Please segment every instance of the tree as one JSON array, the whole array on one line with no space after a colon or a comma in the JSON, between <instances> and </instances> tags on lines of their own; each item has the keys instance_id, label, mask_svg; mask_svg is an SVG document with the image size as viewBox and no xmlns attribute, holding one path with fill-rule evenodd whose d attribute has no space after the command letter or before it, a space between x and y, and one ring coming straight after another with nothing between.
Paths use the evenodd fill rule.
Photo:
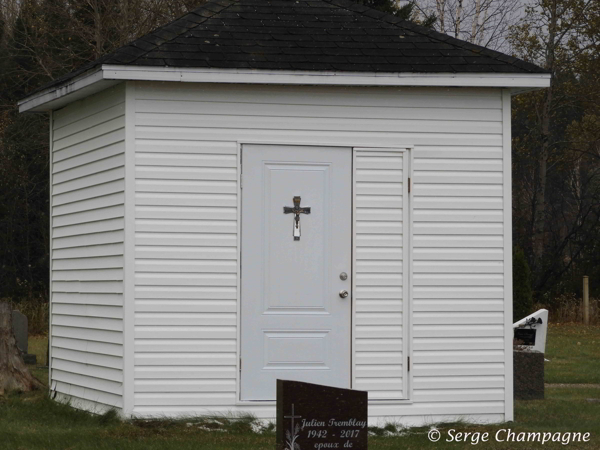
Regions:
<instances>
[{"instance_id":1,"label":"tree","mask_svg":"<svg viewBox=\"0 0 600 450\"><path fill-rule=\"evenodd\" d=\"M84 2L72 0L1 0L0 5L0 298L8 297L13 299L34 298L42 301L47 299L49 243L48 224L49 213L48 188L48 121L46 115L18 114L17 101L42 85L73 70L179 16L198 5L199 1L185 0L88 0Z\"/></svg>"},{"instance_id":2,"label":"tree","mask_svg":"<svg viewBox=\"0 0 600 450\"><path fill-rule=\"evenodd\" d=\"M513 250L513 323L529 315L532 311L533 305L531 281L531 273L524 253L521 248L517 247Z\"/></svg>"},{"instance_id":3,"label":"tree","mask_svg":"<svg viewBox=\"0 0 600 450\"><path fill-rule=\"evenodd\" d=\"M431 28L435 23L437 19L435 13L429 12L425 13L417 7L416 1L411 1L400 6L396 0L354 0L358 3L398 17L404 20L412 21L426 27Z\"/></svg>"},{"instance_id":4,"label":"tree","mask_svg":"<svg viewBox=\"0 0 600 450\"><path fill-rule=\"evenodd\" d=\"M546 90L517 97L514 103L514 154L515 166L515 200L523 209L515 209L516 222L515 236L526 250L534 275L536 291L541 291L554 284L581 258L598 225L598 203L600 199L597 158L591 157L594 139L594 118L597 114L599 93L597 69L600 31L600 3L594 0L536 0L525 8L525 15L519 24L512 27L510 41L515 55L545 67L551 73L551 86Z\"/></svg>"},{"instance_id":5,"label":"tree","mask_svg":"<svg viewBox=\"0 0 600 450\"><path fill-rule=\"evenodd\" d=\"M5 302L0 302L0 394L11 390L30 391L42 387L42 383L32 376L24 362L18 349L12 328L12 312L9 304Z\"/></svg>"},{"instance_id":6,"label":"tree","mask_svg":"<svg viewBox=\"0 0 600 450\"><path fill-rule=\"evenodd\" d=\"M505 48L510 26L517 20L522 6L521 0L423 0L417 3L418 9L427 14L434 15L438 18L435 28L442 32L477 45L495 49Z\"/></svg>"}]
</instances>

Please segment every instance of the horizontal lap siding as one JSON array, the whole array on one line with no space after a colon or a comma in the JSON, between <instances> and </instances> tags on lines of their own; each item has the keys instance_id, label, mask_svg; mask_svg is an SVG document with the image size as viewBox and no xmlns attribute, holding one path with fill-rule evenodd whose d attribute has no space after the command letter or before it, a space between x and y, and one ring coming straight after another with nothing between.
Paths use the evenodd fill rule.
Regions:
<instances>
[{"instance_id":1,"label":"horizontal lap siding","mask_svg":"<svg viewBox=\"0 0 600 450\"><path fill-rule=\"evenodd\" d=\"M124 238L124 86L118 86L53 112L52 214L52 317L52 379L55 390L89 409L105 410L110 407L123 408L123 260Z\"/></svg>"},{"instance_id":2,"label":"horizontal lap siding","mask_svg":"<svg viewBox=\"0 0 600 450\"><path fill-rule=\"evenodd\" d=\"M237 248L237 145L229 142L181 141L176 144L150 142L136 142L135 246L136 250L135 307L135 403L136 407L155 406L215 405L230 404L235 401L237 348L236 343L236 304L238 271Z\"/></svg>"},{"instance_id":3,"label":"horizontal lap siding","mask_svg":"<svg viewBox=\"0 0 600 450\"><path fill-rule=\"evenodd\" d=\"M273 142L368 147L414 145L413 207L413 300L411 348L407 342L403 350L412 352L412 404L373 404L371 410L375 416L454 417L471 414L492 420L504 414L503 243L502 103L500 90L488 89L361 88L212 85L169 83L138 83L136 93L136 355L136 412L148 414L241 410L251 411L261 417L273 417L274 409L266 406L236 406L237 336L237 203L236 142ZM405 268L384 257L371 261L366 253L362 277L367 286L385 287L386 275L401 273ZM373 259L382 251L375 236L396 231L378 222L377 208L373 208L371 226L363 236ZM364 377L396 377L401 366L392 364L397 353L393 347L390 359L373 362ZM393 314L385 303L368 305L375 322L364 329L381 327L380 314ZM365 181L368 192L383 209L394 202ZM385 349L396 343L397 336L380 336ZM377 178L378 183L398 183L397 177ZM385 388L397 393L401 382Z\"/></svg>"},{"instance_id":4,"label":"horizontal lap siding","mask_svg":"<svg viewBox=\"0 0 600 450\"><path fill-rule=\"evenodd\" d=\"M406 290L404 271L409 261L405 257L408 240L404 238L408 222L405 193L405 182L408 172L407 151L381 152L356 150L354 156L354 244L355 248L354 261L355 284L354 299L354 389L369 391L369 399L401 399L407 396L405 371L406 357L404 333L404 301Z\"/></svg>"},{"instance_id":5,"label":"horizontal lap siding","mask_svg":"<svg viewBox=\"0 0 600 450\"><path fill-rule=\"evenodd\" d=\"M498 131L492 134L493 144L457 147L453 146L427 145L417 147L414 154L413 227L413 310L412 318L413 384L415 402L478 402L489 405L487 413L502 413L504 409L505 387L504 288L504 236L503 159L501 137L502 122L498 119ZM501 99L498 91L497 108L501 112Z\"/></svg>"}]
</instances>

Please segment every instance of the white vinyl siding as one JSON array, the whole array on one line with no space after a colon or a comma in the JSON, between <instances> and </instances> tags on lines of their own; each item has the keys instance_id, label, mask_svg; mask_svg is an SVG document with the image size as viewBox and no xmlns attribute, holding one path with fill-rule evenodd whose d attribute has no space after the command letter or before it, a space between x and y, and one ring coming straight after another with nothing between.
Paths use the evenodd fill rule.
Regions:
<instances>
[{"instance_id":1,"label":"white vinyl siding","mask_svg":"<svg viewBox=\"0 0 600 450\"><path fill-rule=\"evenodd\" d=\"M182 141L169 143L137 140L136 144L135 243L135 406L142 407L201 405L205 406L231 404L235 402L237 349L236 344L236 309L238 270L237 232L238 196L237 144L230 142L206 141L196 142Z\"/></svg>"},{"instance_id":2,"label":"white vinyl siding","mask_svg":"<svg viewBox=\"0 0 600 450\"><path fill-rule=\"evenodd\" d=\"M402 399L407 397L407 384L406 319L409 285L406 270L410 264L407 255L409 222L407 190L409 167L408 150L381 151L356 149L354 155L354 313L353 339L354 357L353 372L355 389L368 391L370 400Z\"/></svg>"},{"instance_id":3,"label":"white vinyl siding","mask_svg":"<svg viewBox=\"0 0 600 450\"><path fill-rule=\"evenodd\" d=\"M502 93L500 89L391 88L234 85L136 82L135 111L136 182L135 233L136 269L135 290L135 414L159 415L166 414L247 411L266 418L274 418L274 406L238 403L239 316L238 175L238 142L377 147L414 146L412 207L413 231L412 332L403 349L413 356L406 388L409 402L373 403L370 407L371 421L393 419L416 423L461 417L481 421L501 421L505 418L504 236L504 188L503 151ZM399 392L399 384L388 391Z\"/></svg>"},{"instance_id":4,"label":"white vinyl siding","mask_svg":"<svg viewBox=\"0 0 600 450\"><path fill-rule=\"evenodd\" d=\"M51 374L52 388L78 406L99 411L112 407L123 408L123 271L124 227L124 127L125 123L124 89L121 85L69 105L53 113L52 125L51 288Z\"/></svg>"}]
</instances>

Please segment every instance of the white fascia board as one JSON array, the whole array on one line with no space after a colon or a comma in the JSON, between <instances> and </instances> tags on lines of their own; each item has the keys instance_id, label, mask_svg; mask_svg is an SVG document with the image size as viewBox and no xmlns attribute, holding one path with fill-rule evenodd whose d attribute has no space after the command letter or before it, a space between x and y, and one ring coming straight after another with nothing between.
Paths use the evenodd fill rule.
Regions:
<instances>
[{"instance_id":1,"label":"white fascia board","mask_svg":"<svg viewBox=\"0 0 600 450\"><path fill-rule=\"evenodd\" d=\"M147 67L103 65L105 79L122 80L161 81L218 83L324 85L390 86L489 87L531 89L550 87L550 74L465 74L443 73L435 74L351 72L260 70L248 69L226 69Z\"/></svg>"},{"instance_id":2,"label":"white fascia board","mask_svg":"<svg viewBox=\"0 0 600 450\"><path fill-rule=\"evenodd\" d=\"M23 99L18 102L19 112L42 112L55 110L69 103L83 98L119 83L120 81L105 79L103 69L99 67L59 85L43 90Z\"/></svg>"},{"instance_id":3,"label":"white fascia board","mask_svg":"<svg viewBox=\"0 0 600 450\"><path fill-rule=\"evenodd\" d=\"M42 91L19 102L20 112L53 110L66 104L126 80L204 83L269 84L290 85L328 85L351 86L461 87L485 87L508 88L515 93L519 93L544 88L550 86L550 74L462 74L445 73L433 74L352 72L306 71L277 71L246 69L220 69L137 66L103 65L95 70L69 81L65 84Z\"/></svg>"}]
</instances>

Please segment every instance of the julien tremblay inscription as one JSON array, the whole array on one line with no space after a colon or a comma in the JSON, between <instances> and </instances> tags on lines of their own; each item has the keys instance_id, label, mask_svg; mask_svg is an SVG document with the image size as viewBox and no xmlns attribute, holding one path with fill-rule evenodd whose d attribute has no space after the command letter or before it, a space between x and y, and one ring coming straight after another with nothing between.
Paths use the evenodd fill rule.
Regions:
<instances>
[{"instance_id":1,"label":"julien tremblay inscription","mask_svg":"<svg viewBox=\"0 0 600 450\"><path fill-rule=\"evenodd\" d=\"M338 449L367 450L367 392L344 389L294 381L277 380L277 450L317 450Z\"/></svg>"}]
</instances>

